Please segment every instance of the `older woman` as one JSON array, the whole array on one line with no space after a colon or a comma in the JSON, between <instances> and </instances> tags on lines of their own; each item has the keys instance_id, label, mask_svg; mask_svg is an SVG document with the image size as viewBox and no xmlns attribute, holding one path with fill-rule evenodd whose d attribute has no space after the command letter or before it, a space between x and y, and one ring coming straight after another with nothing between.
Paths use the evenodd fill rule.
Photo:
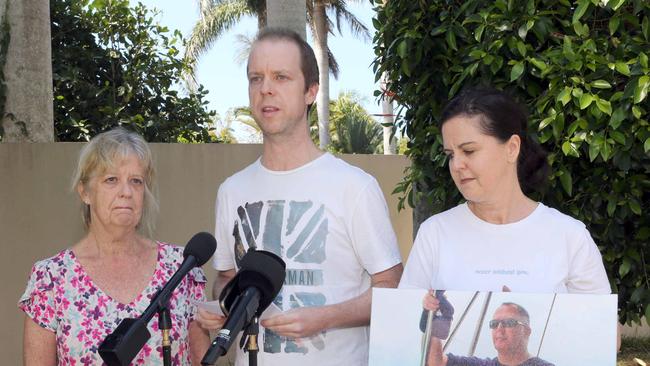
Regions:
<instances>
[{"instance_id":1,"label":"older woman","mask_svg":"<svg viewBox=\"0 0 650 366\"><path fill-rule=\"evenodd\" d=\"M466 202L430 218L421 225L399 286L403 288L420 288L444 290L533 292L538 293L578 293L609 294L611 290L598 249L583 223L528 197L524 192L530 192L540 187L546 179L548 168L545 154L539 145L527 135L527 118L522 108L504 93L493 89L472 89L463 92L449 103L443 111L441 121L444 152L448 157L451 176ZM428 359L428 365L446 364L448 357L441 355L440 340L433 337ZM424 309L437 311L441 303L430 290L423 300ZM527 361L525 354L522 359L515 364Z\"/></svg>"},{"instance_id":2,"label":"older woman","mask_svg":"<svg viewBox=\"0 0 650 366\"><path fill-rule=\"evenodd\" d=\"M145 141L138 134L119 128L97 135L82 149L73 184L83 204L83 220L87 231L85 236L72 247L34 265L25 293L20 299L19 306L26 314L24 324L24 365L101 365L102 361L97 351L99 344L115 329L122 319L138 317L148 306L152 297L174 273L182 261L182 248L147 239L141 232L146 231L150 234L152 219L158 205L151 191L155 180L151 153ZM175 291L169 303L172 322L172 360L174 365L198 364L209 342L208 335L193 322L194 309L191 300L203 300L206 279L200 269L194 269L183 281ZM161 341L162 337L155 317L148 326L152 337L132 362L138 365L162 365Z\"/></svg>"}]
</instances>

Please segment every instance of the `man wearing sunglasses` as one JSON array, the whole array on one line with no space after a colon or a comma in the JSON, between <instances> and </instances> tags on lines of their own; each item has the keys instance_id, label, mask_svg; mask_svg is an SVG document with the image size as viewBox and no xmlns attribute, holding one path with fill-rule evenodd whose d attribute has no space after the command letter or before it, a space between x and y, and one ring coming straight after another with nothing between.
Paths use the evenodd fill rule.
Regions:
<instances>
[{"instance_id":1,"label":"man wearing sunglasses","mask_svg":"<svg viewBox=\"0 0 650 366\"><path fill-rule=\"evenodd\" d=\"M554 366L554 365L537 357L532 357L527 350L529 337L531 333L529 313L521 306L507 301L498 307L489 323L494 346L497 352L497 357L492 359L486 358L456 356L452 354L443 354L441 340L435 337L431 338L427 359L427 366L452 366L456 365L469 366ZM425 301L425 308L432 310ZM428 302L435 305L436 299Z\"/></svg>"}]
</instances>

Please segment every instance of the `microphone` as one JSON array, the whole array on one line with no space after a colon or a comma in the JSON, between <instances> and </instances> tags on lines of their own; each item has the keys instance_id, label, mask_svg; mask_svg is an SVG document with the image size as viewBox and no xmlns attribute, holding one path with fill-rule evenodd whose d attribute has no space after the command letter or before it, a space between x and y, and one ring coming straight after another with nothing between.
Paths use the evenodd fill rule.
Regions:
<instances>
[{"instance_id":1,"label":"microphone","mask_svg":"<svg viewBox=\"0 0 650 366\"><path fill-rule=\"evenodd\" d=\"M148 323L154 315L165 308L173 292L190 270L207 262L213 254L216 248L216 239L210 234L203 231L194 235L189 241L184 249L183 254L184 259L179 268L169 280L154 296L150 304L139 318L129 318L123 319L115 330L105 338L99 347L98 353L108 366L128 366L151 336L147 328Z\"/></svg>"},{"instance_id":2,"label":"microphone","mask_svg":"<svg viewBox=\"0 0 650 366\"><path fill-rule=\"evenodd\" d=\"M249 250L240 261L240 270L232 280L226 285L220 296L220 301L225 312L227 312L228 317L223 327L218 333L201 361L201 365L213 365L219 357L225 355L232 343L242 329L250 324L254 317L259 317L270 304L279 292L284 282L286 270L286 265L280 257L268 251L261 251Z\"/></svg>"}]
</instances>

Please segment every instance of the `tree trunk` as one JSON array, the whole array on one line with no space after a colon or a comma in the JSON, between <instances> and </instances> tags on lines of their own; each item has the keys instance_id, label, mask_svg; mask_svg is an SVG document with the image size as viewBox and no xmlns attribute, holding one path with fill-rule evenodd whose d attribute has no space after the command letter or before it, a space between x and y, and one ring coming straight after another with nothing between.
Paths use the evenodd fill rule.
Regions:
<instances>
[{"instance_id":1,"label":"tree trunk","mask_svg":"<svg viewBox=\"0 0 650 366\"><path fill-rule=\"evenodd\" d=\"M381 90L385 91L382 97L383 131L383 149L385 155L392 155L396 153L396 139L392 137L394 126L394 122L392 98L386 94L388 77L386 72L383 72L381 80Z\"/></svg>"},{"instance_id":2,"label":"tree trunk","mask_svg":"<svg viewBox=\"0 0 650 366\"><path fill-rule=\"evenodd\" d=\"M330 143L329 126L329 61L327 52L328 48L327 38L328 34L325 4L323 0L318 0L314 2L313 16L314 26L314 50L318 64L319 70L319 91L317 95L316 103L318 120L319 140L319 145L321 149L325 149Z\"/></svg>"},{"instance_id":3,"label":"tree trunk","mask_svg":"<svg viewBox=\"0 0 650 366\"><path fill-rule=\"evenodd\" d=\"M0 123L4 130L3 142L50 142L54 140L51 47L49 0L0 0L0 43L8 42L5 64L0 65L3 69L4 80L0 80ZM4 49L0 45L0 52ZM6 98L4 104L1 99Z\"/></svg>"},{"instance_id":4,"label":"tree trunk","mask_svg":"<svg viewBox=\"0 0 650 366\"><path fill-rule=\"evenodd\" d=\"M281 27L291 29L300 35L304 40L306 37L306 0L266 0L267 12L267 23L269 27Z\"/></svg>"}]
</instances>

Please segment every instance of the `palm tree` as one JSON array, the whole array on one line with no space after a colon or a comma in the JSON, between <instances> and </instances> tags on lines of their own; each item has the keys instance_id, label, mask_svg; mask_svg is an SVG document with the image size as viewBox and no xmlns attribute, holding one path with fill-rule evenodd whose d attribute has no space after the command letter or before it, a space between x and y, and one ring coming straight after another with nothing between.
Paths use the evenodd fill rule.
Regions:
<instances>
[{"instance_id":1,"label":"palm tree","mask_svg":"<svg viewBox=\"0 0 650 366\"><path fill-rule=\"evenodd\" d=\"M247 127L250 133L248 137L247 142L258 143L262 143L263 139L263 134L261 128L257 124L253 118L250 108L247 106L243 107L236 107L231 109L228 113L233 116L232 120L240 123Z\"/></svg>"},{"instance_id":2,"label":"palm tree","mask_svg":"<svg viewBox=\"0 0 650 366\"><path fill-rule=\"evenodd\" d=\"M360 104L357 96L351 93L341 93L337 99L330 102L331 118L332 124L330 128L333 137L331 142L330 149L336 152L343 153L349 153L372 154L378 152L382 144L382 127L367 112Z\"/></svg>"},{"instance_id":3,"label":"palm tree","mask_svg":"<svg viewBox=\"0 0 650 366\"><path fill-rule=\"evenodd\" d=\"M324 149L329 143L329 71L336 79L338 75L338 65L328 47L327 38L329 34L334 34L334 28L341 33L341 26L343 22L347 22L352 33L370 40L370 35L366 26L347 9L345 0L306 0L307 18L314 40L314 48L320 72L319 78L320 88L317 104L319 124L320 146ZM211 47L216 40L233 26L245 15L258 16L258 28L263 28L267 23L266 0L198 0L201 16L194 28L186 46L185 56L190 66L187 78L190 87L195 86L195 75L197 62L200 56ZM327 10L334 16L328 16ZM351 0L360 2L363 0Z\"/></svg>"},{"instance_id":4,"label":"palm tree","mask_svg":"<svg viewBox=\"0 0 650 366\"><path fill-rule=\"evenodd\" d=\"M268 26L273 27L284 27L292 30L299 34L304 40L306 37L305 25L306 19L306 2L303 0L266 0L268 17Z\"/></svg>"},{"instance_id":5,"label":"palm tree","mask_svg":"<svg viewBox=\"0 0 650 366\"><path fill-rule=\"evenodd\" d=\"M341 34L341 27L342 19L346 19L353 34L360 36L367 40L371 37L366 26L357 19L353 14L348 11L344 0L308 0L308 23L311 29L314 43L314 49L319 68L319 91L316 100L318 118L319 144L320 148L324 149L330 144L329 127L329 73L327 70L335 68L329 63L333 58L330 53L328 45L328 35L333 33L334 24L328 16L326 11L329 9L334 13L336 22L336 28ZM333 73L336 79L339 73ZM336 68L338 71L338 64Z\"/></svg>"},{"instance_id":6,"label":"palm tree","mask_svg":"<svg viewBox=\"0 0 650 366\"><path fill-rule=\"evenodd\" d=\"M45 0L0 0L0 141L9 142L54 142L51 45L50 3Z\"/></svg>"},{"instance_id":7,"label":"palm tree","mask_svg":"<svg viewBox=\"0 0 650 366\"><path fill-rule=\"evenodd\" d=\"M266 12L266 0L197 0L200 12L200 18L194 26L185 48L185 58L188 62L189 69L185 78L189 88L193 90L196 86L196 69L200 56L207 51L220 36L231 28L245 16L248 15L256 16L258 20L258 28L260 29L266 26L267 21Z\"/></svg>"}]
</instances>

